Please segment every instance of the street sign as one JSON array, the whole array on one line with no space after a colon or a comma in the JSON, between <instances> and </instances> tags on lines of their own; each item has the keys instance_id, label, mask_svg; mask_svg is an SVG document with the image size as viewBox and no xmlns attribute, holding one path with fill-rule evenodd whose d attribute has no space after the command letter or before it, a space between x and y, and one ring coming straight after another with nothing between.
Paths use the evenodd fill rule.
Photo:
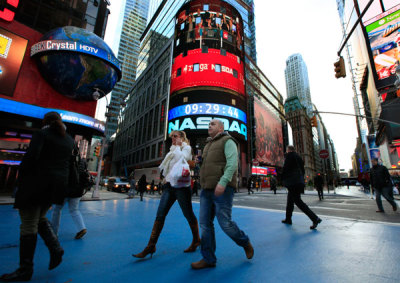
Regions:
<instances>
[{"instance_id":1,"label":"street sign","mask_svg":"<svg viewBox=\"0 0 400 283\"><path fill-rule=\"evenodd\" d=\"M258 166L259 164L258 160L253 160L252 164L254 165L252 166Z\"/></svg>"},{"instance_id":2,"label":"street sign","mask_svg":"<svg viewBox=\"0 0 400 283\"><path fill-rule=\"evenodd\" d=\"M329 157L329 152L327 150L323 149L324 150L320 150L319 154L320 158L325 159Z\"/></svg>"}]
</instances>

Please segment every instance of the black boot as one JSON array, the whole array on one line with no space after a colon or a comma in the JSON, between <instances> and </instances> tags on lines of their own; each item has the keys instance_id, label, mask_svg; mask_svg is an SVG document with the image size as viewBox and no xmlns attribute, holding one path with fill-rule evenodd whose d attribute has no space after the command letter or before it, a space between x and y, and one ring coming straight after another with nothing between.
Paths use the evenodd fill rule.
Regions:
<instances>
[{"instance_id":1,"label":"black boot","mask_svg":"<svg viewBox=\"0 0 400 283\"><path fill-rule=\"evenodd\" d=\"M54 232L52 227L48 220L44 221L41 221L38 226L38 232L40 236L41 236L49 250L50 254L50 261L48 269L51 270L58 266L61 262L64 251L60 245L60 244L56 235Z\"/></svg>"},{"instance_id":2,"label":"black boot","mask_svg":"<svg viewBox=\"0 0 400 283\"><path fill-rule=\"evenodd\" d=\"M20 236L20 248L19 252L20 256L20 265L18 269L12 273L2 275L0 278L0 281L4 282L27 281L31 279L33 272L33 259L36 246L37 238L37 234L35 234Z\"/></svg>"}]
</instances>

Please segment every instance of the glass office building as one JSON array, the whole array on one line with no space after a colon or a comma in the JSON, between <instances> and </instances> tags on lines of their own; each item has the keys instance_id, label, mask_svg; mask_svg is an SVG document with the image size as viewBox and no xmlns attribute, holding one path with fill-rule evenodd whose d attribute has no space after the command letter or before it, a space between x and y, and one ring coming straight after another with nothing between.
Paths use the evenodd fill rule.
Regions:
<instances>
[{"instance_id":1,"label":"glass office building","mask_svg":"<svg viewBox=\"0 0 400 283\"><path fill-rule=\"evenodd\" d=\"M127 0L125 8L121 37L119 45L118 59L122 67L122 78L116 85L112 92L110 104L115 107L109 109L109 111L115 115L107 119L107 130L106 135L108 138L114 134L117 128L120 108L118 107L128 92L131 90L135 82L136 74L136 68L138 63L137 59L140 51L140 37L145 29L147 21L147 17L149 4L149 1L145 0Z\"/></svg>"}]
</instances>

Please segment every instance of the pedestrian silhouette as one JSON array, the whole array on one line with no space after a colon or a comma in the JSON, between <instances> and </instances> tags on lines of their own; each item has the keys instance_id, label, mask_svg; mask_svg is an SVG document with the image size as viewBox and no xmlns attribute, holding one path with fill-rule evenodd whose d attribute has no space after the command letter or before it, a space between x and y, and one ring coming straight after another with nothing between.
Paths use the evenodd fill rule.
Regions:
<instances>
[{"instance_id":1,"label":"pedestrian silhouette","mask_svg":"<svg viewBox=\"0 0 400 283\"><path fill-rule=\"evenodd\" d=\"M304 191L305 185L304 176L305 172L304 167L304 163L301 157L295 152L295 148L290 145L288 146L283 168L282 177L284 186L287 187L288 191L286 211L286 218L281 222L290 225L292 224L292 216L294 208L294 203L300 209L311 219L313 223L310 229L315 229L322 220L301 200L301 195Z\"/></svg>"},{"instance_id":2,"label":"pedestrian silhouette","mask_svg":"<svg viewBox=\"0 0 400 283\"><path fill-rule=\"evenodd\" d=\"M18 209L21 221L20 228L20 240L19 251L20 261L19 268L12 273L1 275L0 280L5 282L18 281L29 281L33 273L33 262L37 239L37 233L41 236L50 253L50 261L48 269L50 270L55 268L61 263L64 252L52 227L46 217L46 213L52 204L62 204L67 190L69 168L75 141L66 133L66 126L62 123L61 116L56 112L49 112L44 116L42 129L34 133L29 147L20 164L18 182L18 187L15 200L14 207Z\"/></svg>"}]
</instances>

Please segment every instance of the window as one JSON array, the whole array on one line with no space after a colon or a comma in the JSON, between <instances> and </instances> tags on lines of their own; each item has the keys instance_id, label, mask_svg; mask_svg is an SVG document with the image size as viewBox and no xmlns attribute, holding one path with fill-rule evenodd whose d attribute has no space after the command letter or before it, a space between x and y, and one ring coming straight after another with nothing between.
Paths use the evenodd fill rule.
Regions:
<instances>
[{"instance_id":1,"label":"window","mask_svg":"<svg viewBox=\"0 0 400 283\"><path fill-rule=\"evenodd\" d=\"M209 4L205 4L204 3L203 8L204 11L208 11L209 9Z\"/></svg>"},{"instance_id":2,"label":"window","mask_svg":"<svg viewBox=\"0 0 400 283\"><path fill-rule=\"evenodd\" d=\"M221 65L220 64L216 64L215 67L215 72L221 72Z\"/></svg>"},{"instance_id":3,"label":"window","mask_svg":"<svg viewBox=\"0 0 400 283\"><path fill-rule=\"evenodd\" d=\"M208 46L204 46L206 45L202 46L202 53L208 53Z\"/></svg>"},{"instance_id":4,"label":"window","mask_svg":"<svg viewBox=\"0 0 400 283\"><path fill-rule=\"evenodd\" d=\"M176 46L178 46L180 42L180 39L178 37L176 41Z\"/></svg>"},{"instance_id":5,"label":"window","mask_svg":"<svg viewBox=\"0 0 400 283\"><path fill-rule=\"evenodd\" d=\"M177 73L177 77L181 76L181 73L182 69L180 68L178 68Z\"/></svg>"},{"instance_id":6,"label":"window","mask_svg":"<svg viewBox=\"0 0 400 283\"><path fill-rule=\"evenodd\" d=\"M193 66L193 72L199 72L199 63L195 63Z\"/></svg>"},{"instance_id":7,"label":"window","mask_svg":"<svg viewBox=\"0 0 400 283\"><path fill-rule=\"evenodd\" d=\"M156 155L156 144L153 144L151 147L151 155L150 159L155 159Z\"/></svg>"},{"instance_id":8,"label":"window","mask_svg":"<svg viewBox=\"0 0 400 283\"><path fill-rule=\"evenodd\" d=\"M162 158L163 156L163 142L159 142L158 145L158 158Z\"/></svg>"},{"instance_id":9,"label":"window","mask_svg":"<svg viewBox=\"0 0 400 283\"><path fill-rule=\"evenodd\" d=\"M183 100L184 103L187 103L188 101L188 97L184 97Z\"/></svg>"},{"instance_id":10,"label":"window","mask_svg":"<svg viewBox=\"0 0 400 283\"><path fill-rule=\"evenodd\" d=\"M195 24L200 24L201 20L201 17L196 17L195 20Z\"/></svg>"},{"instance_id":11,"label":"window","mask_svg":"<svg viewBox=\"0 0 400 283\"><path fill-rule=\"evenodd\" d=\"M184 30L185 27L185 23L182 23L180 27L181 30Z\"/></svg>"},{"instance_id":12,"label":"window","mask_svg":"<svg viewBox=\"0 0 400 283\"><path fill-rule=\"evenodd\" d=\"M157 105L154 110L154 124L152 128L153 133L152 134L152 138L155 138L157 136L157 132L159 123L159 107L161 106Z\"/></svg>"},{"instance_id":13,"label":"window","mask_svg":"<svg viewBox=\"0 0 400 283\"><path fill-rule=\"evenodd\" d=\"M238 78L238 73L234 68L233 70L233 76L236 78Z\"/></svg>"},{"instance_id":14,"label":"window","mask_svg":"<svg viewBox=\"0 0 400 283\"><path fill-rule=\"evenodd\" d=\"M220 50L220 54L224 56L226 56L226 50L222 48Z\"/></svg>"}]
</instances>

